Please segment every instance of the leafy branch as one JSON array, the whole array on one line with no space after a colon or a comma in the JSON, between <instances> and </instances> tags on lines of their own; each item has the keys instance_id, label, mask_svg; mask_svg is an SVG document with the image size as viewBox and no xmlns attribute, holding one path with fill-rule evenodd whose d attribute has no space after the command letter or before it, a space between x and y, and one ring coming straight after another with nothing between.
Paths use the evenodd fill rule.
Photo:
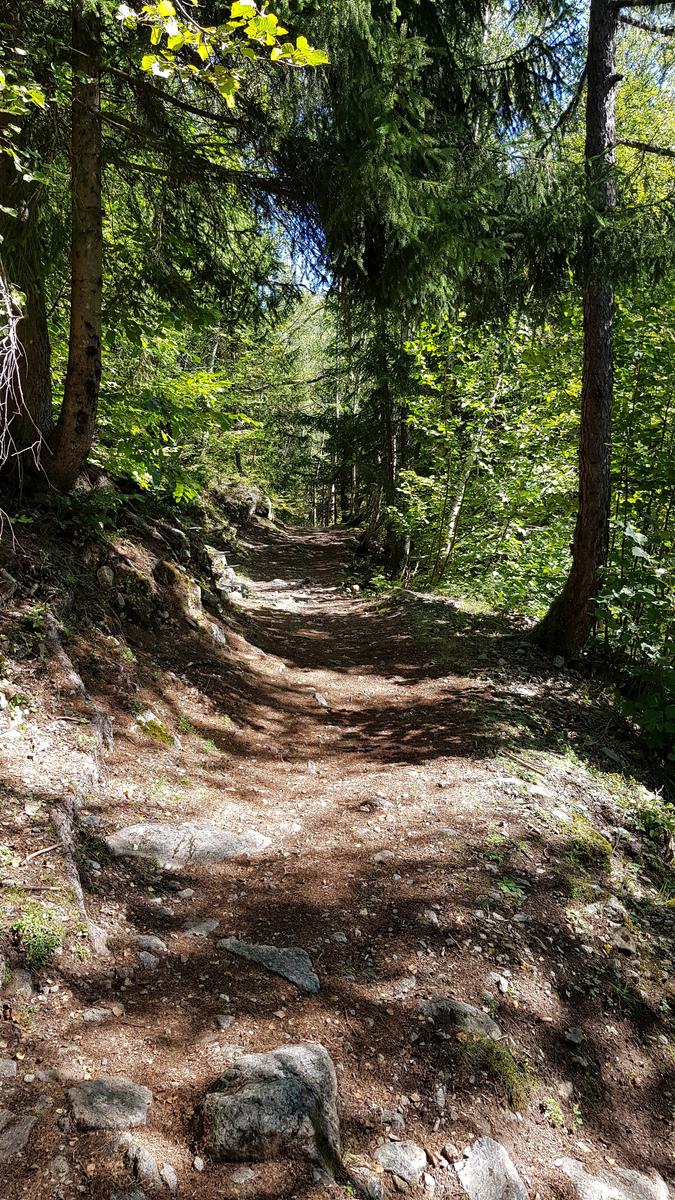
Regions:
<instances>
[{"instance_id":1,"label":"leafy branch","mask_svg":"<svg viewBox=\"0 0 675 1200\"><path fill-rule=\"evenodd\" d=\"M186 81L200 75L214 85L229 107L234 107L236 93L241 85L241 69L234 65L225 65L224 60L258 60L268 51L270 61L293 67L317 66L328 62L328 55L324 51L312 48L304 36L298 36L295 43L282 40L288 31L280 25L277 17L258 5L256 0L235 0L231 7L229 21L216 26L202 26L191 12L169 0L160 0L155 4L146 4L138 11L123 3L118 9L118 17L126 28L148 27L150 34L150 43L157 50L143 55L140 68L156 77L165 79L175 76ZM198 8L197 0L191 0L193 8Z\"/></svg>"}]
</instances>

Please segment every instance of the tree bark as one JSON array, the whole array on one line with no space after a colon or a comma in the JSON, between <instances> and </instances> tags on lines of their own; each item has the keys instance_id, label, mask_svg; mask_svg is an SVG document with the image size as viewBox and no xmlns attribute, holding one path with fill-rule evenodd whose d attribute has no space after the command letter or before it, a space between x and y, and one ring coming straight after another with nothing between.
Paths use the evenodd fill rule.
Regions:
<instances>
[{"instance_id":1,"label":"tree bark","mask_svg":"<svg viewBox=\"0 0 675 1200\"><path fill-rule=\"evenodd\" d=\"M72 205L71 296L69 351L62 408L50 441L51 457L46 456L45 465L50 481L62 491L71 490L81 472L93 442L101 373L102 252L103 248L101 187L100 53L101 19L99 10L87 7L82 0L73 0L72 19L73 73L71 156Z\"/></svg>"},{"instance_id":2,"label":"tree bark","mask_svg":"<svg viewBox=\"0 0 675 1200\"><path fill-rule=\"evenodd\" d=\"M612 420L614 295L604 219L616 207L616 181L614 171L616 69L615 60L618 11L609 0L591 0L588 42L585 158L589 209L584 238L585 279L583 297L583 322L584 342L579 459L579 504L572 551L572 567L562 592L536 630L533 638L546 648L572 658L579 654L592 631L602 570L606 561L609 540L611 435Z\"/></svg>"},{"instance_id":3,"label":"tree bark","mask_svg":"<svg viewBox=\"0 0 675 1200\"><path fill-rule=\"evenodd\" d=\"M38 217L42 193L41 185L25 183L7 154L0 157L0 204L17 212L16 217L0 213L0 229L3 276L6 284L18 339L16 365L3 362L0 374L0 419L3 425L0 440L8 457L0 465L9 478L20 481L26 472L32 473L39 461L42 437L48 433L51 421L50 343L47 319ZM15 352L7 346L6 353Z\"/></svg>"}]
</instances>

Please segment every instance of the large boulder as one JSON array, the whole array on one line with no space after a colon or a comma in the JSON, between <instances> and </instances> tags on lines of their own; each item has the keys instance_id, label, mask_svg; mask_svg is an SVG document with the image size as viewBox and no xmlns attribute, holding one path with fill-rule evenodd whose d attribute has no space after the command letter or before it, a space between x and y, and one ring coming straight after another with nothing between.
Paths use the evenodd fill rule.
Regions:
<instances>
[{"instance_id":1,"label":"large boulder","mask_svg":"<svg viewBox=\"0 0 675 1200\"><path fill-rule=\"evenodd\" d=\"M320 1044L311 1042L281 1048L268 1052L241 1056L212 1086L201 1105L201 1119L205 1148L210 1155L219 1160L263 1162L284 1156L305 1157L333 1169L340 1159L339 1121L337 1110L337 1081L334 1065L326 1049Z\"/></svg>"},{"instance_id":2,"label":"large boulder","mask_svg":"<svg viewBox=\"0 0 675 1200\"><path fill-rule=\"evenodd\" d=\"M604 1171L599 1175L591 1175L582 1162L573 1158L563 1158L556 1163L571 1182L578 1200L669 1200L669 1190L663 1179L656 1173L653 1178L636 1171L617 1167L610 1171Z\"/></svg>"},{"instance_id":3,"label":"large boulder","mask_svg":"<svg viewBox=\"0 0 675 1200\"><path fill-rule=\"evenodd\" d=\"M179 868L188 864L213 864L230 859L248 856L259 852L270 844L271 839L253 830L247 830L239 835L218 827L187 822L179 825L157 822L147 822L120 829L106 839L106 844L113 855L147 858L155 861L164 868Z\"/></svg>"}]
</instances>

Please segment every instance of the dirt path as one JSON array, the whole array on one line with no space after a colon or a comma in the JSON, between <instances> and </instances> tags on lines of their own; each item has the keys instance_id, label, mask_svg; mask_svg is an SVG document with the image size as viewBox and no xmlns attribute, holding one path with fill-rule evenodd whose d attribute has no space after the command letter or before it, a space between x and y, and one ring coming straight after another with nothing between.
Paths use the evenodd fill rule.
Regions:
<instances>
[{"instance_id":1,"label":"dirt path","mask_svg":"<svg viewBox=\"0 0 675 1200\"><path fill-rule=\"evenodd\" d=\"M158 1161L173 1164L184 1197L295 1197L325 1193L309 1166L284 1162L256 1165L246 1182L235 1182L227 1165L193 1166L199 1148L193 1113L205 1090L237 1054L316 1039L328 1049L338 1069L343 1145L351 1161L367 1164L388 1130L419 1143L429 1154L427 1189L450 1197L464 1194L440 1150L450 1140L459 1150L484 1133L506 1144L534 1197L572 1196L555 1160L568 1153L596 1168L613 1161L641 1170L672 1171L673 1062L662 1004L669 984L662 915L647 917L656 887L630 890L622 856L596 835L620 824L594 761L608 713L598 698L589 714L577 680L558 679L499 622L424 600L383 602L344 593L350 546L344 534L273 530L261 526L240 537L240 568L252 582L250 595L237 606L239 635L227 631L227 649L207 644L202 629L172 619L160 637L137 637L138 708L148 705L178 734L180 746L151 744L120 708L104 794L89 804L82 865L92 913L109 929L112 958L62 965L53 975L58 1003L37 1004L27 1051L31 1075L56 1067L91 1077L124 1073L151 1087L155 1101L139 1138ZM25 1085L45 1118L36 1125L33 1174L13 1173L2 1196L89 1196L97 1199L134 1192L119 1156L101 1133L83 1134L69 1125L58 1080ZM209 823L237 834L257 833L270 840L266 848L248 859L160 870L146 858L110 857L101 838L123 827L149 821ZM505 1034L497 1061L484 1045L435 1031L418 1007L433 995L453 996L496 1015ZM314 996L217 946L226 937L307 950L322 988ZM613 896L630 908L640 954L616 952L607 942L615 928L601 912L598 936L568 911ZM139 963L137 935L158 936L166 947L149 970ZM555 749L563 729L581 740L586 767ZM120 686L101 665L100 690L121 705ZM58 1186L49 1165L59 1155L68 1161L68 1182ZM100 1024L83 1022L82 1013L97 1006L112 1009ZM532 1097L517 1115L521 1092ZM187 928L204 920L206 933Z\"/></svg>"}]
</instances>

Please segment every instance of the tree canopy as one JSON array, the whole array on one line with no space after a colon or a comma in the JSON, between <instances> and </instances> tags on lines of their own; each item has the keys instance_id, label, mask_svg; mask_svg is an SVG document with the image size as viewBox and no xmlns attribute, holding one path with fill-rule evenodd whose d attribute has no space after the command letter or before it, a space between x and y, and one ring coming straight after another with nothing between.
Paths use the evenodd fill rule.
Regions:
<instances>
[{"instance_id":1,"label":"tree canopy","mask_svg":"<svg viewBox=\"0 0 675 1200\"><path fill-rule=\"evenodd\" d=\"M556 605L539 632L554 650L578 654L588 644L623 676L651 734L668 750L674 724L671 362L673 353L674 44L663 6L546 4L408 2L280 3L272 12L256 2L128 5L88 0L9 1L0 28L0 264L3 322L0 454L7 488L71 490L89 469L106 472L119 486L188 506L233 473L265 487L294 519L354 526L373 587L428 586L541 617L563 589L574 547L563 620ZM594 94L612 95L598 139ZM594 405L604 369L602 422Z\"/></svg>"}]
</instances>

